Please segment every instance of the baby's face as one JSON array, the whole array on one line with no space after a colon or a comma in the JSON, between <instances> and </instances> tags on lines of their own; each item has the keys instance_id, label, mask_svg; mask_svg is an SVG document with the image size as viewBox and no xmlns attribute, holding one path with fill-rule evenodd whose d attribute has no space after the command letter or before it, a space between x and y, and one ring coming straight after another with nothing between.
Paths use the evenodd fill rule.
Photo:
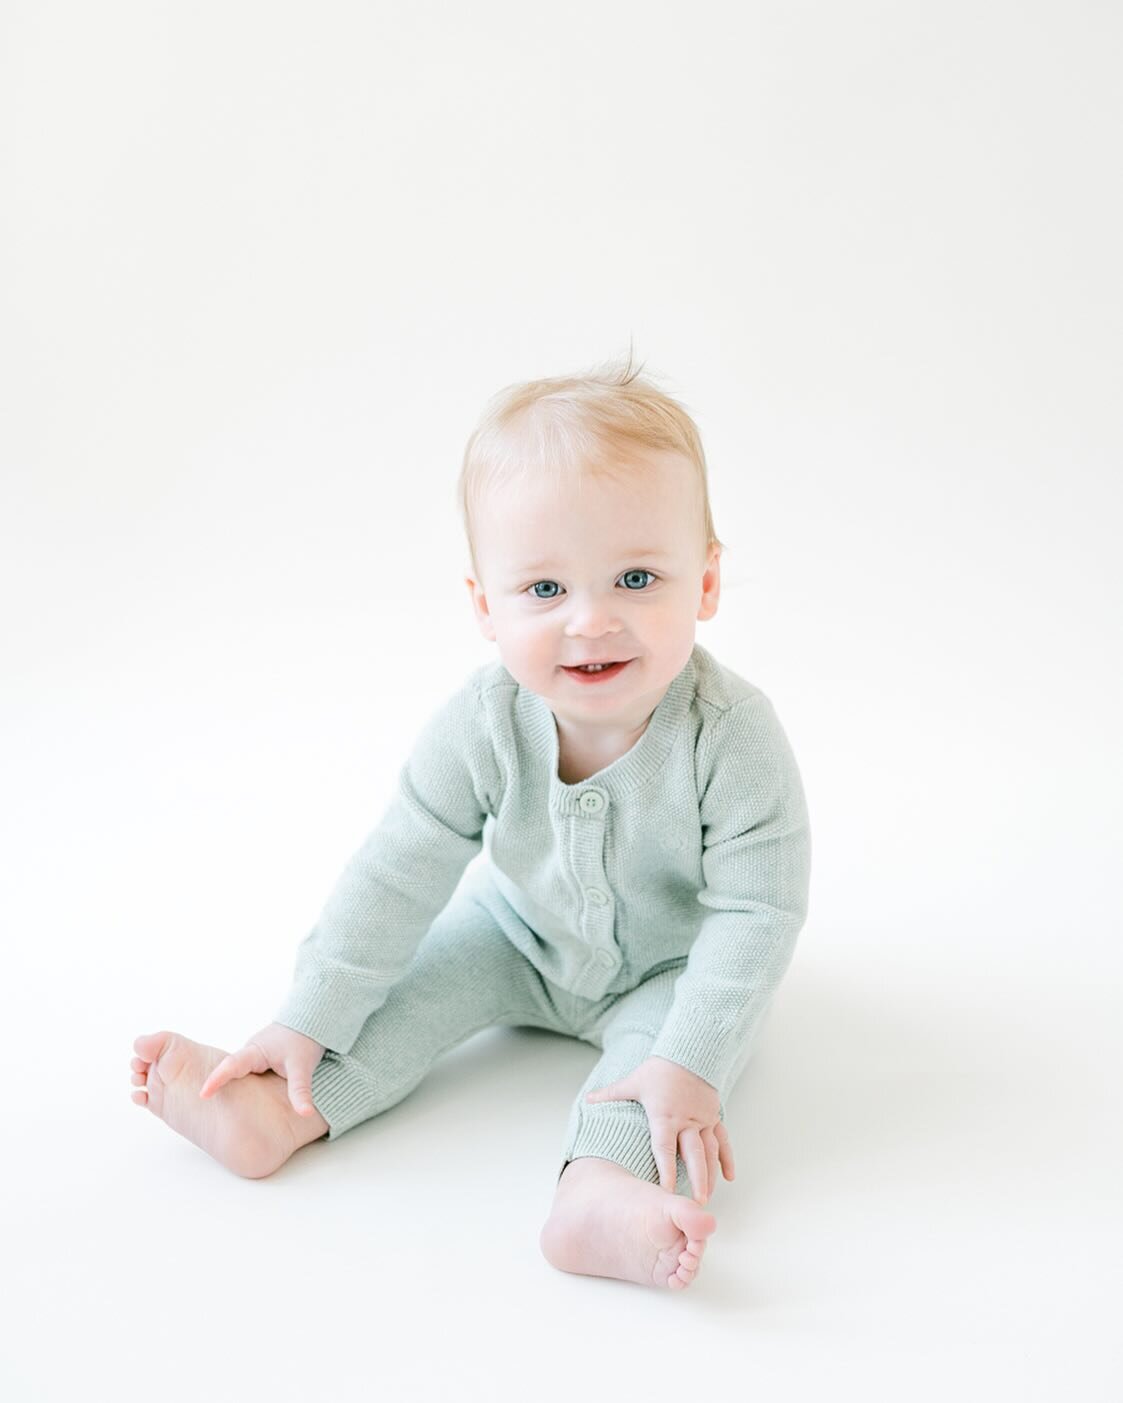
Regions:
<instances>
[{"instance_id":1,"label":"baby's face","mask_svg":"<svg viewBox=\"0 0 1123 1403\"><path fill-rule=\"evenodd\" d=\"M716 613L719 591L718 546L704 558L701 545L699 489L689 463L669 453L649 456L650 474L585 479L565 490L546 483L517 484L495 491L478 511L477 552L482 580L466 579L482 634L497 643L502 663L520 684L541 696L574 734L605 735L639 729L691 655L697 622ZM604 660L626 663L594 682L566 670L574 664Z\"/></svg>"}]
</instances>

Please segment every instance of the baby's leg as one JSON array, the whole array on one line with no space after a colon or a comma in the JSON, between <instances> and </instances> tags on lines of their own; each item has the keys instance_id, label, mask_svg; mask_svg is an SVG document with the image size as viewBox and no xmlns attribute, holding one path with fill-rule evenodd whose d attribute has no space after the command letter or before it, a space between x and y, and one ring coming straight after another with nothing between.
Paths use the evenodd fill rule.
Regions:
<instances>
[{"instance_id":1,"label":"baby's leg","mask_svg":"<svg viewBox=\"0 0 1123 1403\"><path fill-rule=\"evenodd\" d=\"M405 975L391 990L383 1006L366 1021L348 1054L328 1053L314 1071L311 1086L314 1103L329 1125L329 1141L400 1102L419 1084L439 1057L484 1028L497 1025L532 1026L567 1032L536 969L510 941L487 909L476 898L461 892L430 927Z\"/></svg>"},{"instance_id":2,"label":"baby's leg","mask_svg":"<svg viewBox=\"0 0 1123 1403\"><path fill-rule=\"evenodd\" d=\"M318 1138L336 1139L347 1130L402 1100L421 1081L438 1056L485 1026L504 1023L557 1027L539 976L479 903L463 893L456 895L425 934L409 967L381 1006L367 1020L347 1055L328 1050L313 1072L311 1087L316 1114L304 1117L291 1108L284 1079L271 1072L233 1079L207 1100L200 1100L197 1091L226 1052L167 1031L137 1038L133 1063L134 1098L237 1174L258 1179L275 1171L298 1149Z\"/></svg>"},{"instance_id":3,"label":"baby's leg","mask_svg":"<svg viewBox=\"0 0 1123 1403\"><path fill-rule=\"evenodd\" d=\"M575 1099L568 1127L565 1158L550 1216L541 1233L540 1246L551 1264L565 1271L613 1277L678 1290L692 1282L717 1219L692 1198L684 1163L678 1158L677 1194L660 1188L645 1108L637 1101L585 1102L586 1093L624 1077L646 1059L670 1007L679 970L672 967L620 997L587 1036L602 1045L603 1054Z\"/></svg>"}]
</instances>

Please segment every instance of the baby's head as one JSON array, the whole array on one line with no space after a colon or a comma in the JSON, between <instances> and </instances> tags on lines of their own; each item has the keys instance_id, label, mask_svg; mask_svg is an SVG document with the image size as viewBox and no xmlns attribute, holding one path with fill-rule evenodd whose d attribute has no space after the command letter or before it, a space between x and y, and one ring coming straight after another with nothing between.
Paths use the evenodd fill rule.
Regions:
<instances>
[{"instance_id":1,"label":"baby's head","mask_svg":"<svg viewBox=\"0 0 1123 1403\"><path fill-rule=\"evenodd\" d=\"M583 374L511 385L493 397L467 444L457 491L471 558L466 582L482 635L497 643L502 662L519 683L545 699L557 716L579 727L625 729L641 725L687 661L694 645L696 622L713 617L719 599L721 542L715 534L708 497L705 459L697 427L683 407L633 370L630 361ZM588 682L566 670L570 665L600 660L627 664L599 681Z\"/></svg>"}]
</instances>

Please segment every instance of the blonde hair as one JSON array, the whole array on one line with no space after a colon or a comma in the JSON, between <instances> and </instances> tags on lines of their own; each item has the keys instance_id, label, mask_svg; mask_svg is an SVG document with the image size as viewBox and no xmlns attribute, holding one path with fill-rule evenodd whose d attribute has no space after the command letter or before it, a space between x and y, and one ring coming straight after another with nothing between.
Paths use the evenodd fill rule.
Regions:
<instances>
[{"instance_id":1,"label":"blonde hair","mask_svg":"<svg viewBox=\"0 0 1123 1403\"><path fill-rule=\"evenodd\" d=\"M458 507L467 538L473 575L480 579L473 528L482 500L495 488L533 476L551 476L555 482L565 478L580 484L584 475L617 476L643 470L643 451L674 452L689 460L696 474L703 509L701 526L704 557L713 545L725 549L715 532L709 500L706 462L698 428L685 408L633 368L630 348L626 362L610 361L583 373L511 384L492 396L467 443L457 486ZM628 463L639 449L641 462Z\"/></svg>"}]
</instances>

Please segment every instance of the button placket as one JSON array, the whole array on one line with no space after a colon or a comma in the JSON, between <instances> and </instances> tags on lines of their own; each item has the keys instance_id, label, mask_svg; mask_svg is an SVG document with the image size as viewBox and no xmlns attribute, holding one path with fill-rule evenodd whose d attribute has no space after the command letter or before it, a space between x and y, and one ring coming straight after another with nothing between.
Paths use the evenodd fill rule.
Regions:
<instances>
[{"instance_id":1,"label":"button placket","mask_svg":"<svg viewBox=\"0 0 1123 1403\"><path fill-rule=\"evenodd\" d=\"M582 815L593 817L603 814L608 805L608 800L601 790L594 788L587 788L580 793L577 800L578 807ZM589 906L595 908L605 908L605 916L611 899L609 893L599 886L591 885L584 888L584 895ZM606 970L614 968L619 960L614 952L603 947L595 950L593 957L597 965Z\"/></svg>"}]
</instances>

